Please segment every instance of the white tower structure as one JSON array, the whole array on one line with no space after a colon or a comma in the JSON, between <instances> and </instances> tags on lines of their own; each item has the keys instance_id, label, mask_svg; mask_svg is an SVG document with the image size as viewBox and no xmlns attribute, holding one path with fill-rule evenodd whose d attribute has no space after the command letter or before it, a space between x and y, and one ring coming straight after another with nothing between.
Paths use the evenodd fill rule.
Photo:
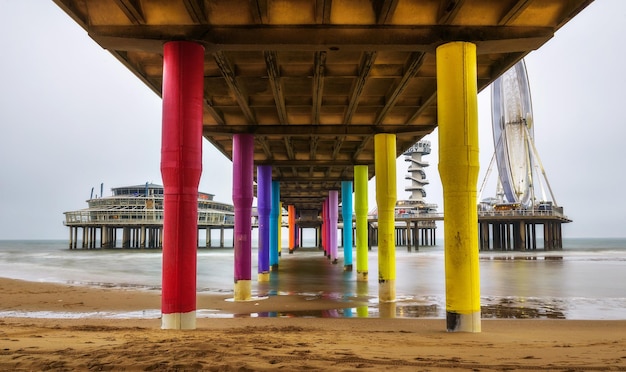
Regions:
<instances>
[{"instance_id":1,"label":"white tower structure","mask_svg":"<svg viewBox=\"0 0 626 372\"><path fill-rule=\"evenodd\" d=\"M412 192L408 200L402 200L398 202L397 208L405 209L405 213L417 214L418 213L432 213L436 212L437 204L428 204L423 201L426 196L426 192L424 188L429 182L423 169L429 166L429 163L423 160L422 157L431 153L431 145L430 141L423 140L416 143L405 152L405 161L410 162L408 170L409 174L404 178L411 181L409 185L405 187L405 191Z\"/></svg>"},{"instance_id":2,"label":"white tower structure","mask_svg":"<svg viewBox=\"0 0 626 372\"><path fill-rule=\"evenodd\" d=\"M423 202L423 198L426 197L426 192L423 187L430 182L426 179L426 175L423 169L429 166L428 162L422 160L422 155L427 155L431 153L431 146L430 141L423 140L416 143L412 146L404 153L405 161L410 162L408 170L409 174L404 178L412 182L409 186L405 187L405 191L411 192L409 200L416 202Z\"/></svg>"}]
</instances>

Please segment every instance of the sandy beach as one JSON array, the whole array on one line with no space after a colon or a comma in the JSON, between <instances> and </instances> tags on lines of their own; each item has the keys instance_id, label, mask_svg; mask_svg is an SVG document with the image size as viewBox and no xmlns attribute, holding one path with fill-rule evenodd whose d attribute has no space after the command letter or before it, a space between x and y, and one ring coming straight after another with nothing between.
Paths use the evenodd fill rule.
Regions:
<instances>
[{"instance_id":1,"label":"sandy beach","mask_svg":"<svg viewBox=\"0 0 626 372\"><path fill-rule=\"evenodd\" d=\"M228 295L198 294L198 309L212 309L223 316L199 318L196 331L161 330L159 317L128 319L92 316L87 318L65 317L0 317L0 370L202 370L213 371L370 370L443 371L451 369L481 371L524 370L570 371L575 370L626 370L626 321L526 320L482 320L483 333L446 333L444 319L321 318L303 317L258 318L242 315L254 312L323 309L335 309L341 305L333 301L292 296L274 296L264 300L239 303L227 301ZM119 313L161 308L159 292L101 288L0 279L0 311L66 314ZM342 306L357 306L353 303Z\"/></svg>"}]
</instances>

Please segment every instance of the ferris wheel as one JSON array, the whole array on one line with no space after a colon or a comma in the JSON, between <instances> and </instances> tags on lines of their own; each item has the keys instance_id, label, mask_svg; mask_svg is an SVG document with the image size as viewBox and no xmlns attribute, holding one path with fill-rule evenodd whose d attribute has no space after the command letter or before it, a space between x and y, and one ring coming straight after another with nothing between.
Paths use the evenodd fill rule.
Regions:
<instances>
[{"instance_id":1,"label":"ferris wheel","mask_svg":"<svg viewBox=\"0 0 626 372\"><path fill-rule=\"evenodd\" d=\"M517 204L523 207L530 207L535 201L533 179L540 181L540 177L533 177L534 173L539 173L539 167L554 201L554 198L534 144L534 131L531 98L526 67L523 59L497 79L492 85L492 119L494 146L494 158L496 162L499 176L499 188L507 202ZM542 200L547 200L542 182L537 182L541 188Z\"/></svg>"}]
</instances>

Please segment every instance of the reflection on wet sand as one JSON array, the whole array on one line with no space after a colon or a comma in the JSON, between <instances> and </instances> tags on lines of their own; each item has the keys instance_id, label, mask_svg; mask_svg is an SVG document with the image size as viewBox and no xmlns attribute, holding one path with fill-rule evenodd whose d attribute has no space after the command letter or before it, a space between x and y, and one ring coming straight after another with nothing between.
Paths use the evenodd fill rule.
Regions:
<instances>
[{"instance_id":1,"label":"reflection on wet sand","mask_svg":"<svg viewBox=\"0 0 626 372\"><path fill-rule=\"evenodd\" d=\"M324 318L349 318L356 317L363 318L367 317L376 318L443 318L445 314L443 307L436 303L424 304L418 304L414 302L405 303L399 301L374 304L353 308L344 308L321 310L288 311L276 312L262 312L250 314L239 314L235 316L244 317L248 316L257 317L279 317L294 318L301 317ZM495 318L504 319L566 319L564 309L558 305L558 301L544 302L537 299L517 298L501 298L499 299L485 299L481 310L483 319Z\"/></svg>"}]
</instances>

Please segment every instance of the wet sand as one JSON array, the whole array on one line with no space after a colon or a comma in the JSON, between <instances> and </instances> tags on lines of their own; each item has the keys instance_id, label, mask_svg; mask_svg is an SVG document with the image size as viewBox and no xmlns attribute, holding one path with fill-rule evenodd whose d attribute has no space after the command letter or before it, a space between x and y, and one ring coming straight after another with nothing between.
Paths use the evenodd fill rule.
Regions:
<instances>
[{"instance_id":1,"label":"wet sand","mask_svg":"<svg viewBox=\"0 0 626 372\"><path fill-rule=\"evenodd\" d=\"M0 312L37 313L37 317L0 317L0 370L202 370L213 371L370 370L443 371L451 369L480 371L531 370L567 371L576 370L626 370L626 320L610 321L543 320L482 320L482 333L446 333L444 319L325 318L301 317L256 318L237 314L333 309L359 306L359 299L349 303L302 296L273 296L265 300L237 303L226 301L228 295L198 294L198 308L212 310L222 316L199 317L196 331L161 330L159 317L124 319L98 317L100 313L138 312L160 308L160 293L122 289L106 289L0 279ZM86 318L77 318L81 314L93 314Z\"/></svg>"}]
</instances>

